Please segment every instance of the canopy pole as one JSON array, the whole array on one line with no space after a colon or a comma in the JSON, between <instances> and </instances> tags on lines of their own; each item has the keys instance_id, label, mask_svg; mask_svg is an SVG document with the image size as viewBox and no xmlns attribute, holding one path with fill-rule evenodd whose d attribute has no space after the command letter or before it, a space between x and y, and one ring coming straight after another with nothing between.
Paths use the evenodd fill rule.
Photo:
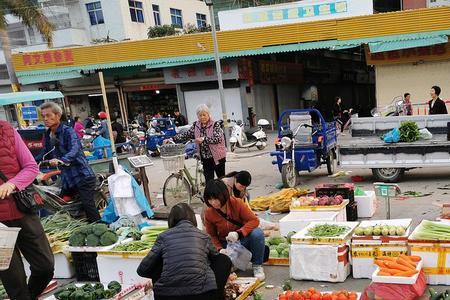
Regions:
<instances>
[{"instance_id":1,"label":"canopy pole","mask_svg":"<svg viewBox=\"0 0 450 300\"><path fill-rule=\"evenodd\" d=\"M103 102L105 109L105 110L107 117L107 122L110 139L111 147L113 158L113 163L115 171L116 173L118 170L118 162L116 154L116 150L111 122L110 113L107 97L104 79L103 72L99 70L98 74L101 87Z\"/></svg>"}]
</instances>

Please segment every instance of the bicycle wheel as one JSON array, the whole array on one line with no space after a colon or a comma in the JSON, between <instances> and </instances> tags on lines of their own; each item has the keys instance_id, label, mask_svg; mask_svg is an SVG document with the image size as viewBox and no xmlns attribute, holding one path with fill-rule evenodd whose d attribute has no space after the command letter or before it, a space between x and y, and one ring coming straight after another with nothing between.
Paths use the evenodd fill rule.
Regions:
<instances>
[{"instance_id":1,"label":"bicycle wheel","mask_svg":"<svg viewBox=\"0 0 450 300\"><path fill-rule=\"evenodd\" d=\"M192 195L190 186L186 178L180 174L171 174L166 180L164 184L163 191L163 199L164 205L170 208L175 205L182 202L186 203L190 203Z\"/></svg>"}]
</instances>

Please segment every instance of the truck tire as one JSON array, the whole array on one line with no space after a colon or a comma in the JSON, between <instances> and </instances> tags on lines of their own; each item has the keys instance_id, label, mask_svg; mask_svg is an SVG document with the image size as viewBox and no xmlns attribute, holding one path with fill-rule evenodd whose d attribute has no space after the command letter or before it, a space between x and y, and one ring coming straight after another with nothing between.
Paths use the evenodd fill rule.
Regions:
<instances>
[{"instance_id":1,"label":"truck tire","mask_svg":"<svg viewBox=\"0 0 450 300\"><path fill-rule=\"evenodd\" d=\"M374 168L376 169L372 169L373 176L378 180L382 182L389 183L393 183L397 182L401 179L404 174L405 170L402 168Z\"/></svg>"},{"instance_id":2,"label":"truck tire","mask_svg":"<svg viewBox=\"0 0 450 300\"><path fill-rule=\"evenodd\" d=\"M288 163L283 165L282 168L281 172L282 180L284 187L289 188L294 188L300 183L298 171L297 173L296 171L294 176L292 168L294 167L292 161Z\"/></svg>"},{"instance_id":3,"label":"truck tire","mask_svg":"<svg viewBox=\"0 0 450 300\"><path fill-rule=\"evenodd\" d=\"M336 169L336 165L334 151L330 151L327 156L326 161L328 175L330 175L334 174Z\"/></svg>"}]
</instances>

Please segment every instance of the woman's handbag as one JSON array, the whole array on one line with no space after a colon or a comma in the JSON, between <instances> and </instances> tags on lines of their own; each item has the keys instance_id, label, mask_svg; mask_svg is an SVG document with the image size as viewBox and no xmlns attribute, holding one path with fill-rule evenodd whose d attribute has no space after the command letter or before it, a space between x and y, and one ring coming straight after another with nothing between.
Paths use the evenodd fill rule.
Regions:
<instances>
[{"instance_id":1,"label":"woman's handbag","mask_svg":"<svg viewBox=\"0 0 450 300\"><path fill-rule=\"evenodd\" d=\"M14 192L12 195L16 203L18 210L26 214L32 214L36 212L43 207L43 202L41 198L36 196L38 195L35 192L32 187L27 187L25 190L21 191ZM0 179L6 183L8 179L1 170L0 173Z\"/></svg>"}]
</instances>

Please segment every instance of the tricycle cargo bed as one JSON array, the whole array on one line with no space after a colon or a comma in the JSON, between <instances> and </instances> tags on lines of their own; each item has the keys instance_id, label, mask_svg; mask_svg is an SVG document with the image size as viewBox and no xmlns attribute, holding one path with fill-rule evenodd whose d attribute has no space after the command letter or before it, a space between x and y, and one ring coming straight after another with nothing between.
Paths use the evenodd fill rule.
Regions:
<instances>
[{"instance_id":1,"label":"tricycle cargo bed","mask_svg":"<svg viewBox=\"0 0 450 300\"><path fill-rule=\"evenodd\" d=\"M412 121L416 122L419 128L426 128L433 134L447 134L447 123L450 122L450 115L428 115L426 116L408 116L374 117L356 118L352 118L351 133L353 137L369 136L376 135L380 136L389 131L400 126L403 121Z\"/></svg>"},{"instance_id":2,"label":"tricycle cargo bed","mask_svg":"<svg viewBox=\"0 0 450 300\"><path fill-rule=\"evenodd\" d=\"M413 168L431 166L450 166L450 143L447 139L447 135L437 134L430 140L422 140L411 143L396 143L388 144L383 142L380 138L375 136L367 137L360 137L340 136L338 145L340 166L344 168L358 167L371 168Z\"/></svg>"}]
</instances>

